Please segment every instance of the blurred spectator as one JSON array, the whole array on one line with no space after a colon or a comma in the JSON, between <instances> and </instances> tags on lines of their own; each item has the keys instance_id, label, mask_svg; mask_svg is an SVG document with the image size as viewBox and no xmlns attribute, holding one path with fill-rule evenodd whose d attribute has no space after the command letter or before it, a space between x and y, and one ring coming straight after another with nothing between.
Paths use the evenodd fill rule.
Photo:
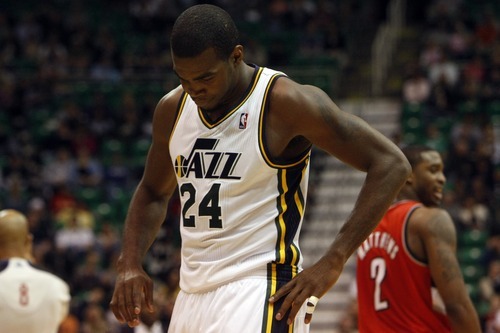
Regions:
<instances>
[{"instance_id":1,"label":"blurred spectator","mask_svg":"<svg viewBox=\"0 0 500 333\"><path fill-rule=\"evenodd\" d=\"M444 52L442 48L438 43L431 39L428 39L424 47L421 51L419 57L419 62L420 66L424 69L428 69L432 65L436 64L442 60Z\"/></svg>"},{"instance_id":2,"label":"blurred spectator","mask_svg":"<svg viewBox=\"0 0 500 333\"><path fill-rule=\"evenodd\" d=\"M358 333L358 306L355 299L350 301L348 307L344 311L340 318L338 328L333 332L338 333Z\"/></svg>"},{"instance_id":3,"label":"blurred spectator","mask_svg":"<svg viewBox=\"0 0 500 333\"><path fill-rule=\"evenodd\" d=\"M57 152L63 149L70 150L73 148L73 128L69 121L63 120L53 120L55 129L51 132L49 134L41 144L43 145L44 149L51 159L53 154L57 154Z\"/></svg>"},{"instance_id":4,"label":"blurred spectator","mask_svg":"<svg viewBox=\"0 0 500 333\"><path fill-rule=\"evenodd\" d=\"M415 104L424 104L429 100L431 91L431 84L429 80L420 69L416 69L410 75L403 83L403 101L408 103Z\"/></svg>"},{"instance_id":5,"label":"blurred spectator","mask_svg":"<svg viewBox=\"0 0 500 333\"><path fill-rule=\"evenodd\" d=\"M107 194L110 198L114 198L116 191L122 192L130 189L131 182L132 178L132 173L129 166L126 162L126 158L123 153L119 152L115 152L109 157L110 161L104 167L103 176Z\"/></svg>"},{"instance_id":6,"label":"blurred spectator","mask_svg":"<svg viewBox=\"0 0 500 333\"><path fill-rule=\"evenodd\" d=\"M54 158L47 162L44 166L42 172L42 180L47 184L53 187L60 186L70 186L75 182L73 171L75 167L75 161L70 150L67 148L60 147L56 152Z\"/></svg>"},{"instance_id":7,"label":"blurred spectator","mask_svg":"<svg viewBox=\"0 0 500 333\"><path fill-rule=\"evenodd\" d=\"M90 291L94 287L101 286L101 271L100 254L95 250L89 250L86 254L83 260L83 263L79 265L76 269L72 279L71 285L72 291L76 297L81 297L83 293Z\"/></svg>"},{"instance_id":8,"label":"blurred spectator","mask_svg":"<svg viewBox=\"0 0 500 333\"><path fill-rule=\"evenodd\" d=\"M151 80L166 92L178 84L176 79L165 80L171 64L167 35L171 20L183 9L195 1L134 0L126 2L82 2L52 1L48 4L31 2L27 8L23 2L8 4L8 10L0 12L0 154L0 207L26 207L32 231L35 235L35 255L39 265L59 272L70 281L86 257L86 251L76 260L71 251L55 251L56 228L59 236L75 215L93 236L103 286L111 282L116 249L119 245L119 221L101 221L79 202L82 186L106 189L106 201L118 207L126 206L127 189L141 177L131 166L131 155L121 154L103 159L99 144L112 137L125 138L128 144L142 137L150 138L152 113L162 92L147 88L143 79ZM494 201L493 190L500 194L500 148L495 147L495 131L489 120L484 118L486 103L497 101L500 94L500 53L498 16L481 2L477 13L465 6L467 2L426 0L409 4L408 20L424 26L418 64L422 73L438 79L432 82L429 93L427 84L409 84L408 101L426 102L425 125L434 123L438 117L456 123L450 136L443 127L428 126L426 142L439 148L450 142L447 176L451 184L445 195L449 213L458 217L466 193L489 208L492 236L484 262L500 257L500 246L496 234L500 234L498 200ZM239 2L220 0L246 23L253 23L249 32L242 30L247 58L256 64L283 65L289 63L292 55L314 54L339 60L341 64L347 63L346 50L356 36L349 23L361 8L373 8L377 5L362 6L362 1L256 1ZM174 199L164 226L164 236L156 244L147 264L163 282L179 264L177 252L179 207ZM465 126L460 119L459 106L468 101L477 106ZM75 333L88 303L86 299L81 308L67 321ZM454 62L466 78L456 81L457 67L439 64L448 55L448 62ZM116 93L124 88L131 92L140 87L140 98ZM104 164L96 178L89 158ZM78 158L78 152L82 146L90 150L90 156ZM161 304L160 316L164 324L168 305ZM310 43L311 47L299 47L300 40ZM383 9L370 15L386 15ZM472 55L477 55L483 63L476 62ZM449 85L448 71L455 84Z\"/></svg>"},{"instance_id":9,"label":"blurred spectator","mask_svg":"<svg viewBox=\"0 0 500 333\"><path fill-rule=\"evenodd\" d=\"M44 200L39 197L34 197L28 203L28 208L26 214L28 220L30 231L33 235L33 253L35 257L35 262L41 265L47 261L45 257L52 249L52 243L55 232L55 226L52 220Z\"/></svg>"},{"instance_id":10,"label":"blurred spectator","mask_svg":"<svg viewBox=\"0 0 500 333\"><path fill-rule=\"evenodd\" d=\"M482 277L479 282L480 295L482 299L489 302L494 295L500 295L500 260L494 260L490 262L490 263L487 269L487 275Z\"/></svg>"},{"instance_id":11,"label":"blurred spectator","mask_svg":"<svg viewBox=\"0 0 500 333\"><path fill-rule=\"evenodd\" d=\"M488 207L481 203L477 201L475 197L468 195L463 199L458 215L459 230L471 230L475 229L482 230L487 230L490 221L490 213Z\"/></svg>"},{"instance_id":12,"label":"blurred spectator","mask_svg":"<svg viewBox=\"0 0 500 333\"><path fill-rule=\"evenodd\" d=\"M118 138L124 142L130 144L139 137L141 136L142 129L141 128L141 122L139 121L138 110L136 105L136 101L134 97L131 93L125 93L122 99L122 104L120 108L121 110L117 127L116 134L117 138Z\"/></svg>"},{"instance_id":13,"label":"blurred spectator","mask_svg":"<svg viewBox=\"0 0 500 333\"><path fill-rule=\"evenodd\" d=\"M486 66L482 57L480 54L475 54L472 59L468 61L463 65L462 70L462 78L466 81L471 81L475 83L481 83L485 80L486 70Z\"/></svg>"},{"instance_id":14,"label":"blurred spectator","mask_svg":"<svg viewBox=\"0 0 500 333\"><path fill-rule=\"evenodd\" d=\"M78 318L78 317L73 314L69 314L63 321L61 324L57 333L80 333L80 322Z\"/></svg>"},{"instance_id":15,"label":"blurred spectator","mask_svg":"<svg viewBox=\"0 0 500 333\"><path fill-rule=\"evenodd\" d=\"M91 303L84 310L83 319L81 323L81 328L80 333L110 333L107 322L104 315L104 310L100 305Z\"/></svg>"},{"instance_id":16,"label":"blurred spectator","mask_svg":"<svg viewBox=\"0 0 500 333\"><path fill-rule=\"evenodd\" d=\"M94 222L88 217L89 213L84 210L73 208L68 208L64 211L65 215L63 219L61 219L63 223L63 227L57 230L55 236L55 244L57 249L63 252L66 251L79 253L78 254L87 252L91 247L95 245L95 235L91 227L89 224Z\"/></svg>"},{"instance_id":17,"label":"blurred spectator","mask_svg":"<svg viewBox=\"0 0 500 333\"><path fill-rule=\"evenodd\" d=\"M444 80L440 80L433 84L431 88L430 98L428 104L428 114L425 115L426 119L425 120L427 124L434 122L436 118L445 118L452 119L456 116L455 105L455 95L454 90L445 83Z\"/></svg>"},{"instance_id":18,"label":"blurred spectator","mask_svg":"<svg viewBox=\"0 0 500 333\"><path fill-rule=\"evenodd\" d=\"M107 55L103 55L99 57L98 61L90 66L90 76L92 79L110 81L119 81L121 78L121 74L118 68L114 64L111 58Z\"/></svg>"},{"instance_id":19,"label":"blurred spectator","mask_svg":"<svg viewBox=\"0 0 500 333\"><path fill-rule=\"evenodd\" d=\"M483 87L483 96L486 101L493 101L497 99L500 94L500 44L497 45L493 53L492 59L493 59L491 64L486 74L485 81Z\"/></svg>"},{"instance_id":20,"label":"blurred spectator","mask_svg":"<svg viewBox=\"0 0 500 333\"><path fill-rule=\"evenodd\" d=\"M500 234L496 233L498 234L494 234L488 238L482 259L482 264L484 268L488 270L492 262L496 261L500 261Z\"/></svg>"},{"instance_id":21,"label":"blurred spectator","mask_svg":"<svg viewBox=\"0 0 500 333\"><path fill-rule=\"evenodd\" d=\"M267 49L255 39L250 35L244 42L246 46L245 51L245 57L249 63L260 65L268 63Z\"/></svg>"},{"instance_id":22,"label":"blurred spectator","mask_svg":"<svg viewBox=\"0 0 500 333\"><path fill-rule=\"evenodd\" d=\"M55 217L62 211L69 208L73 209L73 208L77 206L77 200L67 184L59 184L54 187L50 200L49 205L50 213Z\"/></svg>"},{"instance_id":23,"label":"blurred spectator","mask_svg":"<svg viewBox=\"0 0 500 333\"><path fill-rule=\"evenodd\" d=\"M115 256L118 254L118 250L120 245L120 236L116 229L109 222L104 222L101 227L101 231L97 234L96 239L96 247L100 254L100 258L103 262L103 267L113 267L114 263Z\"/></svg>"},{"instance_id":24,"label":"blurred spectator","mask_svg":"<svg viewBox=\"0 0 500 333\"><path fill-rule=\"evenodd\" d=\"M495 295L491 297L491 299L488 313L485 319L485 333L499 333L500 331L500 297L499 295Z\"/></svg>"},{"instance_id":25,"label":"blurred spectator","mask_svg":"<svg viewBox=\"0 0 500 333\"><path fill-rule=\"evenodd\" d=\"M499 29L500 25L493 11L485 8L482 14L482 16L477 25L475 30L475 34L478 42L477 45L480 50L491 47L496 41L497 37L499 34Z\"/></svg>"},{"instance_id":26,"label":"blurred spectator","mask_svg":"<svg viewBox=\"0 0 500 333\"><path fill-rule=\"evenodd\" d=\"M6 180L5 185L6 190L5 201L5 206L17 210L24 211L27 203L27 197L26 188L24 185L23 180L19 174L14 174Z\"/></svg>"},{"instance_id":27,"label":"blurred spectator","mask_svg":"<svg viewBox=\"0 0 500 333\"><path fill-rule=\"evenodd\" d=\"M451 33L449 37L448 46L449 51L452 58L459 61L467 59L471 56L472 48L474 40L471 32L468 28L466 24L463 20L457 19L453 24L453 28Z\"/></svg>"},{"instance_id":28,"label":"blurred spectator","mask_svg":"<svg viewBox=\"0 0 500 333\"><path fill-rule=\"evenodd\" d=\"M113 116L114 111L111 105L107 101L105 96L102 92L96 91L90 95L90 100L86 111L89 116L89 129L98 142L104 138L109 136L112 132L116 126L116 123L112 116Z\"/></svg>"},{"instance_id":29,"label":"blurred spectator","mask_svg":"<svg viewBox=\"0 0 500 333\"><path fill-rule=\"evenodd\" d=\"M455 87L457 83L460 76L460 71L458 65L454 62L450 60L446 52L443 52L437 61L432 63L428 66L429 78L432 84L435 84L441 80L444 80L444 83L449 87Z\"/></svg>"},{"instance_id":30,"label":"blurred spectator","mask_svg":"<svg viewBox=\"0 0 500 333\"><path fill-rule=\"evenodd\" d=\"M426 127L426 136L424 144L437 151L441 154L442 158L447 158L448 148L448 138L438 127L435 122L433 123L429 123Z\"/></svg>"},{"instance_id":31,"label":"blurred spectator","mask_svg":"<svg viewBox=\"0 0 500 333\"><path fill-rule=\"evenodd\" d=\"M76 185L82 187L95 187L101 184L103 177L103 168L99 160L93 158L88 148L86 147L81 147L77 152L76 160L72 167L72 176L71 178L75 180Z\"/></svg>"}]
</instances>

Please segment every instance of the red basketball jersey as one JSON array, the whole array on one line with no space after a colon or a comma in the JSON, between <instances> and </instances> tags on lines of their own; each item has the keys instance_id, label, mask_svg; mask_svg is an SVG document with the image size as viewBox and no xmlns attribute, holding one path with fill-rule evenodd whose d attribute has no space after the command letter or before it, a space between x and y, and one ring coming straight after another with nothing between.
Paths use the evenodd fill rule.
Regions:
<instances>
[{"instance_id":1,"label":"red basketball jersey","mask_svg":"<svg viewBox=\"0 0 500 333\"><path fill-rule=\"evenodd\" d=\"M408 221L413 211L423 205L414 201L401 201L391 206L378 226L359 248L357 254L357 267L358 317L359 333L377 333L426 332L430 333L451 332L449 322L446 316L433 310L431 292L432 282L429 268L426 264L416 259L409 251L407 246L405 232Z\"/></svg>"}]
</instances>

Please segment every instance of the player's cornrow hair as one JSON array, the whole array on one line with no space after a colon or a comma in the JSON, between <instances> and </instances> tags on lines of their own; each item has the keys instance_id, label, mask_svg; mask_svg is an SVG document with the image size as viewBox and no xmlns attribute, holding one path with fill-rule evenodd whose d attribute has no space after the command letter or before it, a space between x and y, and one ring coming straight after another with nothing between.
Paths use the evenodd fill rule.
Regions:
<instances>
[{"instance_id":1,"label":"player's cornrow hair","mask_svg":"<svg viewBox=\"0 0 500 333\"><path fill-rule=\"evenodd\" d=\"M186 10L179 16L174 24L171 35L171 49L174 55L181 58L197 56L207 49L213 47L217 55L221 59L227 59L235 47L238 43L239 35L237 27L229 14L224 10L216 6L207 4L202 4L191 7Z\"/></svg>"}]
</instances>

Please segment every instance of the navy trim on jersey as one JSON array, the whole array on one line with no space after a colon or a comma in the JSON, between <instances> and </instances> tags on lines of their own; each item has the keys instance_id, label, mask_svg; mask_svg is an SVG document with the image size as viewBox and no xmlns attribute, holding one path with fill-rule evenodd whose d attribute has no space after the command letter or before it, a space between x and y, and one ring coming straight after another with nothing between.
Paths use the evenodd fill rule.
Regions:
<instances>
[{"instance_id":1,"label":"navy trim on jersey","mask_svg":"<svg viewBox=\"0 0 500 333\"><path fill-rule=\"evenodd\" d=\"M407 215L406 220L404 224L404 237L402 241L403 241L405 248L406 248L409 255L413 260L423 265L427 265L429 263L421 258L418 258L414 252L412 250L409 245L408 238L409 232L408 230L411 216L416 210L417 209L421 207L421 205L416 204L418 205L413 206Z\"/></svg>"},{"instance_id":2,"label":"navy trim on jersey","mask_svg":"<svg viewBox=\"0 0 500 333\"><path fill-rule=\"evenodd\" d=\"M9 261L10 260L1 260L0 263L0 272L6 269L8 265Z\"/></svg>"},{"instance_id":3,"label":"navy trim on jersey","mask_svg":"<svg viewBox=\"0 0 500 333\"><path fill-rule=\"evenodd\" d=\"M302 168L280 169L278 172L278 189L280 194L277 198L278 215L275 220L277 229L276 262L282 264L297 265L300 259L300 252L297 246L293 241L297 233L304 214L305 202L303 194L300 185L306 169L308 161L306 160L301 164Z\"/></svg>"},{"instance_id":4,"label":"navy trim on jersey","mask_svg":"<svg viewBox=\"0 0 500 333\"><path fill-rule=\"evenodd\" d=\"M283 303L285 297L283 297L272 304L268 302L269 297L275 293L280 288L290 281L297 273L296 267L274 263L269 263L267 268L268 274L267 278L268 282L268 286L265 301L265 306L262 320L263 324L261 332L264 333L288 333L293 332L294 324L290 325L287 325L287 318L289 314L289 310L284 316L283 319L279 321L275 319L277 313Z\"/></svg>"}]
</instances>

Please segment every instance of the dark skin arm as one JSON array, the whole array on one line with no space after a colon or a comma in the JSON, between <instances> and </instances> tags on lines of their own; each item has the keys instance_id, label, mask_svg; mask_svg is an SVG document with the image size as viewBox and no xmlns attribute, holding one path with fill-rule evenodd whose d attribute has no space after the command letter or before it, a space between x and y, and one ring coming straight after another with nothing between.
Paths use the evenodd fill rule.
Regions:
<instances>
[{"instance_id":1,"label":"dark skin arm","mask_svg":"<svg viewBox=\"0 0 500 333\"><path fill-rule=\"evenodd\" d=\"M125 223L122 249L117 264L117 278L114 293L110 305L113 312L118 320L123 323L128 323L131 327L139 324L139 315L142 310L141 304L145 304L149 311L153 311L153 283L142 267L142 260L155 238L166 216L168 202L176 188L177 182L169 154L168 141L174 121L177 104L179 100L181 91L177 89L166 96L158 103L153 120L153 138L146 162L144 173L132 199Z\"/></svg>"},{"instance_id":2,"label":"dark skin arm","mask_svg":"<svg viewBox=\"0 0 500 333\"><path fill-rule=\"evenodd\" d=\"M321 297L335 284L347 260L376 226L408 177L411 169L408 162L398 147L383 135L375 130L360 118L341 111L327 95L316 87L300 85L286 78L282 78L277 81L272 93L266 130L268 147L274 157L292 157L299 147L305 148L312 143L335 157L359 170L366 172L366 178L352 212L324 256L312 266L304 270L271 297L271 303L284 297L284 302L278 312L277 319L282 320L286 312L290 310L287 322L292 323L301 305L311 296ZM311 322L311 315L306 315L305 323Z\"/></svg>"},{"instance_id":3,"label":"dark skin arm","mask_svg":"<svg viewBox=\"0 0 500 333\"><path fill-rule=\"evenodd\" d=\"M456 255L456 231L452 219L444 209L423 207L416 210L410 219L408 232L409 238L409 245L413 253L420 259L428 263L432 278L444 303L446 312L451 324L453 333L480 333L481 331L478 317L467 291Z\"/></svg>"}]
</instances>

